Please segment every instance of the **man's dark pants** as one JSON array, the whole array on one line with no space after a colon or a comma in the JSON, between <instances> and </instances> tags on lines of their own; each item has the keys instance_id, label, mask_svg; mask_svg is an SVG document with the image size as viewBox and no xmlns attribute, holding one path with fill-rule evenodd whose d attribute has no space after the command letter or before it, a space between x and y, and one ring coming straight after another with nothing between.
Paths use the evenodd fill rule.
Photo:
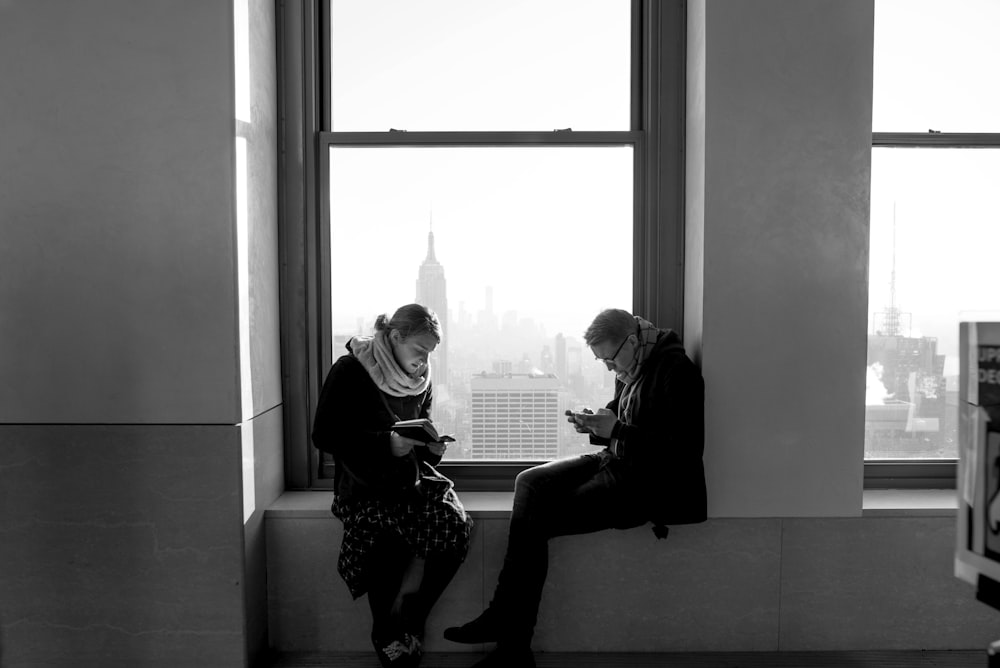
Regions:
<instances>
[{"instance_id":1,"label":"man's dark pants","mask_svg":"<svg viewBox=\"0 0 1000 668\"><path fill-rule=\"evenodd\" d=\"M612 459L608 453L597 453L557 460L525 470L517 476L506 553L490 610L499 615L501 644L528 645L532 637L548 565L548 539L558 536L585 534L611 528L625 529L643 525L646 520L625 479L621 461Z\"/></svg>"}]
</instances>

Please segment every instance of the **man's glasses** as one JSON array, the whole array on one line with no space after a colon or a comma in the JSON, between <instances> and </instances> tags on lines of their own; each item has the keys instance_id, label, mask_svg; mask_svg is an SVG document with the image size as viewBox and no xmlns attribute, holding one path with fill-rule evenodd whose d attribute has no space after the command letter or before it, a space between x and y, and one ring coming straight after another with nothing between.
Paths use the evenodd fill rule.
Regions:
<instances>
[{"instance_id":1,"label":"man's glasses","mask_svg":"<svg viewBox=\"0 0 1000 668\"><path fill-rule=\"evenodd\" d=\"M626 337L618 347L613 355L609 358L603 358L595 356L595 360L601 362L605 364L613 364L625 343L627 342L629 337Z\"/></svg>"}]
</instances>

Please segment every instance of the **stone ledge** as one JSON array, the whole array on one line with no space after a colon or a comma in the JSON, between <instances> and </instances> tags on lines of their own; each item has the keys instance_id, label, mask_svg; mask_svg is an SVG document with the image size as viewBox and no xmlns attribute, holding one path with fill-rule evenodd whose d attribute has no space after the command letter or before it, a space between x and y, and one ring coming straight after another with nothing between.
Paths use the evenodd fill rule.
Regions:
<instances>
[{"instance_id":1,"label":"stone ledge","mask_svg":"<svg viewBox=\"0 0 1000 668\"><path fill-rule=\"evenodd\" d=\"M910 516L933 517L955 517L958 508L956 491L936 489L901 489L897 490L865 490L863 494L863 517Z\"/></svg>"},{"instance_id":2,"label":"stone ledge","mask_svg":"<svg viewBox=\"0 0 1000 668\"><path fill-rule=\"evenodd\" d=\"M953 517L957 509L957 496L955 490L865 490L863 497L862 517L910 516L921 517ZM266 519L301 518L332 519L330 511L333 495L331 491L289 491L282 494L265 512ZM509 517L512 503L512 492L463 492L459 494L468 512L475 518L488 518L505 519Z\"/></svg>"},{"instance_id":3,"label":"stone ledge","mask_svg":"<svg viewBox=\"0 0 1000 668\"><path fill-rule=\"evenodd\" d=\"M966 668L983 665L984 650L882 650L823 652L780 651L732 652L671 652L667 653L609 652L536 652L535 657L539 668L570 666L578 668L660 668L667 666L690 668L713 668L738 665L743 668L794 668L849 665L876 668L890 668L894 666L906 666L910 668ZM331 652L327 653L300 653L281 653L273 659L270 668L361 668L373 665L370 653ZM424 655L425 663L443 668L465 668L482 657L482 653L462 652L432 652Z\"/></svg>"},{"instance_id":4,"label":"stone ledge","mask_svg":"<svg viewBox=\"0 0 1000 668\"><path fill-rule=\"evenodd\" d=\"M311 518L320 519L333 519L330 509L333 499L333 491L289 491L282 494L265 512L265 519ZM467 511L475 518L494 518L505 519L509 517L512 505L512 492L463 492L459 494Z\"/></svg>"}]
</instances>

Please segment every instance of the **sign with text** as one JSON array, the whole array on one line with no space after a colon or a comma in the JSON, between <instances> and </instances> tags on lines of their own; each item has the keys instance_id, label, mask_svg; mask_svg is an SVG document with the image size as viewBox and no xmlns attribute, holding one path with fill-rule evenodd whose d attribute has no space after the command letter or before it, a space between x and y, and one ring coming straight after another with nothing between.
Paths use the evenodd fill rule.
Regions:
<instances>
[{"instance_id":1,"label":"sign with text","mask_svg":"<svg viewBox=\"0 0 1000 668\"><path fill-rule=\"evenodd\" d=\"M958 501L959 506L955 563L955 575L977 586L982 575L1000 584L1000 322L962 322L960 326L959 447L959 464L956 482L959 488Z\"/></svg>"}]
</instances>

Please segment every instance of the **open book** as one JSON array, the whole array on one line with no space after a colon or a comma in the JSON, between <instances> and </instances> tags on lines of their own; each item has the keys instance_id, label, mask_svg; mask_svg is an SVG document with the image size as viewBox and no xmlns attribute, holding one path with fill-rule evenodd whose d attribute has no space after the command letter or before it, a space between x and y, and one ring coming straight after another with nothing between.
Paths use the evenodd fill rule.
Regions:
<instances>
[{"instance_id":1,"label":"open book","mask_svg":"<svg viewBox=\"0 0 1000 668\"><path fill-rule=\"evenodd\" d=\"M391 429L402 436L421 441L425 443L436 442L452 442L456 440L450 435L440 435L431 421L425 418L414 419L396 422Z\"/></svg>"}]
</instances>

